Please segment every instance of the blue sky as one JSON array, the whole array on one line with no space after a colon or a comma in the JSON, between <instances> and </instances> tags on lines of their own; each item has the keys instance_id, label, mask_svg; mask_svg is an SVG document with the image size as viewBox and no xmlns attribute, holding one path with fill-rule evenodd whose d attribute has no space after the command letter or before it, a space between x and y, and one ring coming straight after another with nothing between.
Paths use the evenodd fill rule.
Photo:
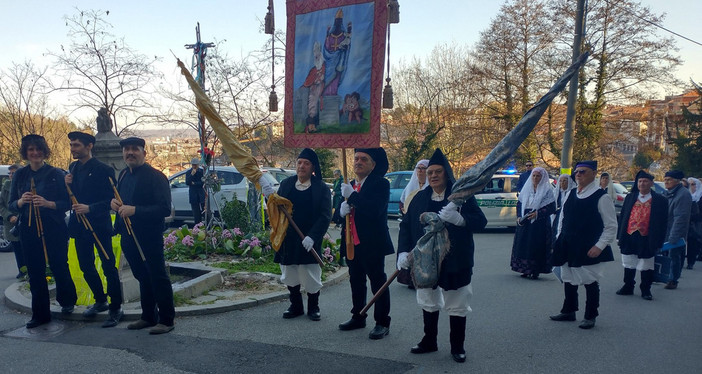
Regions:
<instances>
[{"instance_id":1,"label":"blue sky","mask_svg":"<svg viewBox=\"0 0 702 374\"><path fill-rule=\"evenodd\" d=\"M0 45L4 46L0 58L0 68L8 67L11 61L20 62L29 59L39 65L48 63L42 55L47 49L58 50L61 44L68 44L64 16L75 13L75 8L110 10L108 19L114 26L114 34L125 37L127 44L147 56L156 55L164 58L163 70L166 75L179 78L170 50L187 63L193 52L185 49L183 45L195 42L195 24L200 21L203 41L220 43L231 56L241 56L264 45L269 36L259 32L259 22L266 14L267 0L202 0L198 1L164 0L122 0L118 1L90 0L0 0L0 9L3 15L3 31L0 35ZM498 11L502 1L490 0L400 0L401 23L391 27L391 62L427 56L438 43L451 43L472 46ZM644 0L644 4L650 6L655 13L668 12L664 26L698 41L702 41L697 15L702 14L702 0ZM678 72L678 76L686 82L690 77L702 82L702 46L680 39L677 44L685 63ZM285 0L274 0L277 28L285 27Z\"/></svg>"}]
</instances>

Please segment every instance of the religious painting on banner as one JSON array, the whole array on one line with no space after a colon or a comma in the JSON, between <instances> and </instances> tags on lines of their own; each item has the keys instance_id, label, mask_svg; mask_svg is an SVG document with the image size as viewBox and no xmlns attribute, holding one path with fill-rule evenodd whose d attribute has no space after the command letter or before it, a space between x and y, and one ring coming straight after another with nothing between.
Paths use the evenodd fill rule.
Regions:
<instances>
[{"instance_id":1,"label":"religious painting on banner","mask_svg":"<svg viewBox=\"0 0 702 374\"><path fill-rule=\"evenodd\" d=\"M333 148L356 147L378 147L380 137L380 119L386 32L387 28L387 0L287 0L287 27L284 130L286 147L310 147Z\"/></svg>"}]
</instances>

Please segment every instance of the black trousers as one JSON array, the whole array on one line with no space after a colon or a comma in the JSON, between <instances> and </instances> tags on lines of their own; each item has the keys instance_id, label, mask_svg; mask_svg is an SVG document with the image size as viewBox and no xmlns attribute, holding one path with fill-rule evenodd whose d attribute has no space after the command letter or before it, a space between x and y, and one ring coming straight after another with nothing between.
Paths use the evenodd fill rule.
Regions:
<instances>
[{"instance_id":1,"label":"black trousers","mask_svg":"<svg viewBox=\"0 0 702 374\"><path fill-rule=\"evenodd\" d=\"M194 218L194 224L196 224L202 222L202 213L204 209L204 203L190 203Z\"/></svg>"},{"instance_id":2,"label":"black trousers","mask_svg":"<svg viewBox=\"0 0 702 374\"><path fill-rule=\"evenodd\" d=\"M25 266L24 254L23 254L21 242L19 241L12 241L11 244L14 253L17 266L18 270L21 272L21 268Z\"/></svg>"},{"instance_id":3,"label":"black trousers","mask_svg":"<svg viewBox=\"0 0 702 374\"><path fill-rule=\"evenodd\" d=\"M92 235L88 230L83 231L75 239L75 245L80 268L83 273L86 282L90 288L94 296L96 302L103 303L107 301L107 295L110 295L110 310L119 310L123 301L120 280L116 264L116 260L112 246L112 234L111 225L97 225L91 222L100 242L110 258L106 259L102 251ZM101 279L95 267L95 253L96 249L102 264L102 270L107 282L107 294L105 293Z\"/></svg>"},{"instance_id":4,"label":"black trousers","mask_svg":"<svg viewBox=\"0 0 702 374\"><path fill-rule=\"evenodd\" d=\"M122 234L121 239L122 250L131 268L134 277L139 281L141 306L142 310L141 319L151 323L159 323L170 326L174 323L175 312L171 282L166 269L163 248L163 237L160 230L150 230L138 231L135 227L134 229L146 260L143 261L133 238L127 234Z\"/></svg>"},{"instance_id":5,"label":"black trousers","mask_svg":"<svg viewBox=\"0 0 702 374\"><path fill-rule=\"evenodd\" d=\"M20 225L20 239L29 278L30 289L32 297L31 303L32 307L32 318L41 321L51 320L49 291L46 276L46 262L41 238L38 236L34 221L31 228L24 224ZM68 234L65 224L54 222L48 219L43 219L43 229L47 255L50 269L56 284L56 299L60 305L66 307L75 305L77 298L75 286L72 280L68 264Z\"/></svg>"},{"instance_id":6,"label":"black trousers","mask_svg":"<svg viewBox=\"0 0 702 374\"><path fill-rule=\"evenodd\" d=\"M589 284L585 285L586 293L586 308L584 318L590 320L597 317L598 313L600 294L599 285L597 281ZM568 283L564 283L564 289L565 297L561 313L570 313L578 311L578 286Z\"/></svg>"},{"instance_id":7,"label":"black trousers","mask_svg":"<svg viewBox=\"0 0 702 374\"><path fill-rule=\"evenodd\" d=\"M365 307L366 303L367 286L366 277L370 280L371 290L374 294L380 289L387 279L387 276L384 269L385 265L384 256L380 256L372 258L348 260L348 264L353 306L351 312L356 318L359 318L361 310ZM388 288L378 299L374 305L374 318L377 324L386 327L390 327L390 293Z\"/></svg>"}]
</instances>

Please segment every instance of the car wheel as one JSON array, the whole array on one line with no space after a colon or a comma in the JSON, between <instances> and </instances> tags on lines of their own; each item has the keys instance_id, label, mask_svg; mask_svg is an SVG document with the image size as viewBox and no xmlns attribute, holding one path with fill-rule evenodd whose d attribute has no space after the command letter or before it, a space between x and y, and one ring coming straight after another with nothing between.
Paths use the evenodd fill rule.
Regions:
<instances>
[{"instance_id":1,"label":"car wheel","mask_svg":"<svg viewBox=\"0 0 702 374\"><path fill-rule=\"evenodd\" d=\"M7 240L0 236L0 252L12 252L12 249L11 242Z\"/></svg>"}]
</instances>

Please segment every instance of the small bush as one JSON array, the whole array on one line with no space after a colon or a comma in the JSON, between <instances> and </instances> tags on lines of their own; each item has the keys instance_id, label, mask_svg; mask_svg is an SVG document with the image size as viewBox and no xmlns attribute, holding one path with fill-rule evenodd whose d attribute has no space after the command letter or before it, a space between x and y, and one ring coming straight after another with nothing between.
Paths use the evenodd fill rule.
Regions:
<instances>
[{"instance_id":1,"label":"small bush","mask_svg":"<svg viewBox=\"0 0 702 374\"><path fill-rule=\"evenodd\" d=\"M221 209L220 214L227 227L233 228L236 227L244 231L249 231L252 227L250 214L245 203L238 200L235 193L231 201L227 201Z\"/></svg>"}]
</instances>

